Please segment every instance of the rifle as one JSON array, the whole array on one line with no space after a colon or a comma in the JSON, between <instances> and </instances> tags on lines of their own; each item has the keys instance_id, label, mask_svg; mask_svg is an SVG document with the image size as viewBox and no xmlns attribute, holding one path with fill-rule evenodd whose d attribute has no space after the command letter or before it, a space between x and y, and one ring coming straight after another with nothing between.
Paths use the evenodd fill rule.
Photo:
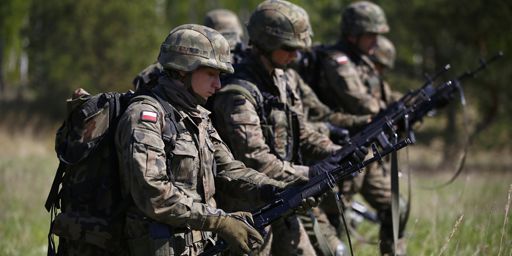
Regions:
<instances>
[{"instance_id":1,"label":"rifle","mask_svg":"<svg viewBox=\"0 0 512 256\"><path fill-rule=\"evenodd\" d=\"M378 114L360 131L351 138L351 142L335 153L336 158L340 160L337 168L312 177L305 185L289 187L277 194L273 201L252 212L253 218L253 223L248 223L247 220L241 220L251 225L261 233L265 233L264 228L276 220L291 213L301 205L304 199L311 197L318 197L332 189L340 180L355 175L365 167L374 162L379 161L387 155L397 151L415 142L412 127L414 123L419 121L430 112L443 107L453 100L456 93L461 94L461 100L464 101L463 92L460 83L465 79L470 78L503 55L500 51L498 54L486 61L480 60L480 66L472 71L468 71L454 79L435 87L431 81L419 88L406 94L400 99ZM361 162L353 162L350 156L361 147L371 147L374 156ZM215 255L227 249L226 241L219 240L216 245L204 251L200 256ZM405 137L399 140L398 131L405 132Z\"/></svg>"}]
</instances>

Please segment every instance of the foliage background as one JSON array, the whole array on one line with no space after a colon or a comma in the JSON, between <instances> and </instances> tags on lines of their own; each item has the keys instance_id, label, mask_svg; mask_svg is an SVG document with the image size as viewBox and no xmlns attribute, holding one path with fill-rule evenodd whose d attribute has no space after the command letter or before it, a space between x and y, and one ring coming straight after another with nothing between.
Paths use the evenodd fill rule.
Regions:
<instances>
[{"instance_id":1,"label":"foliage background","mask_svg":"<svg viewBox=\"0 0 512 256\"><path fill-rule=\"evenodd\" d=\"M131 88L131 81L135 74L156 59L160 43L171 28L184 23L202 23L204 14L212 8L227 8L236 12L245 23L251 11L261 1L255 0L236 1L232 0L192 0L188 1L166 0L143 1L139 0L50 0L44 1L22 0L3 0L0 5L0 107L7 109L22 102L28 112L37 112L50 120L61 120L64 114L63 101L75 88L82 87L94 93L110 90L127 90ZM388 36L395 44L398 50L397 68L387 76L393 87L403 91L420 86L424 80L424 74L433 74L448 62L453 67L442 80L452 78L463 71L476 66L480 57L488 57L500 50L510 54L512 46L512 2L504 0L430 0L375 1L386 11L391 30ZM472 130L479 136L474 136L476 146L500 148L507 147L511 137L510 125L512 105L507 102L512 96L508 83L512 79L511 57L507 57L471 81L464 84L472 115ZM352 1L344 0L294 0L309 12L315 34L314 41L320 43L334 43L338 37L341 9ZM448 122L435 128L444 131L444 138L457 142L456 129L457 119L454 108L446 114Z\"/></svg>"},{"instance_id":2,"label":"foliage background","mask_svg":"<svg viewBox=\"0 0 512 256\"><path fill-rule=\"evenodd\" d=\"M6 210L0 211L0 255L40 255L44 253L47 216L41 207L57 163L51 148L53 133L65 114L64 101L75 88L82 87L93 93L113 90L124 91L130 89L133 77L146 66L156 60L160 43L172 28L183 23L202 23L205 12L214 8L227 8L236 12L242 21L246 21L259 0L146 0L44 0L1 0L0 6L0 146L0 203ZM465 216L462 225L456 233L445 255L496 255L498 247L509 248L502 255L510 255L512 229L502 221L511 218L503 213L507 191L512 180L510 150L512 113L512 90L508 84L512 79L512 28L512 0L406 0L384 1L374 1L382 6L387 16L392 31L387 35L395 44L399 52L396 67L387 77L393 87L402 91L418 87L424 83L424 74L433 74L446 64L451 64L452 69L440 78L438 82L452 78L464 71L477 66L479 57L489 57L502 50L506 57L463 85L468 101L469 125L463 124L457 104L426 122L421 127L419 151L412 155L412 163L421 170L439 171L437 163L452 163L454 155L462 142L462 125L470 129L472 143L468 167L476 173L483 170L485 173L457 181L457 185L447 190L436 192L415 191L417 196L413 210L414 221L411 228L412 246L415 255L440 255L449 233L455 229L454 224L461 215ZM314 41L320 43L334 43L338 38L341 9L352 1L346 0L293 0L309 12L314 32ZM429 173L424 177L420 177L418 183L428 182L436 178ZM377 252L373 248L357 255L373 255ZM505 233L505 240L495 237ZM462 196L461 191L471 191ZM436 209L433 219L431 209ZM475 226L484 232L475 231Z\"/></svg>"}]
</instances>

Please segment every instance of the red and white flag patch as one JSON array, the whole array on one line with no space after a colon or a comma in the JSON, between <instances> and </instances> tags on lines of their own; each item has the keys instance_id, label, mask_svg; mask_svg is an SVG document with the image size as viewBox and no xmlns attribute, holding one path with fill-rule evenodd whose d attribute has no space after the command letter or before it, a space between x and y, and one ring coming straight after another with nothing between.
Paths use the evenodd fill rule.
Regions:
<instances>
[{"instance_id":1,"label":"red and white flag patch","mask_svg":"<svg viewBox=\"0 0 512 256\"><path fill-rule=\"evenodd\" d=\"M157 122L157 118L158 114L156 112L148 111L142 111L141 116L141 120L143 121L156 123Z\"/></svg>"},{"instance_id":2,"label":"red and white flag patch","mask_svg":"<svg viewBox=\"0 0 512 256\"><path fill-rule=\"evenodd\" d=\"M347 56L340 56L336 58L336 60L338 63L339 64L344 64L348 63L349 60Z\"/></svg>"}]
</instances>

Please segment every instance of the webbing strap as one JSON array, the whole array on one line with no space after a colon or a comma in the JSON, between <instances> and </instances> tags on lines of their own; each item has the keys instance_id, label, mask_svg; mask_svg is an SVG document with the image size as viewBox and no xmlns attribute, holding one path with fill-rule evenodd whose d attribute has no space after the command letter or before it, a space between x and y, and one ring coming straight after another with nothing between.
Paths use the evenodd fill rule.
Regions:
<instances>
[{"instance_id":1,"label":"webbing strap","mask_svg":"<svg viewBox=\"0 0 512 256\"><path fill-rule=\"evenodd\" d=\"M400 216L399 207L399 188L398 165L398 157L396 151L391 154L391 209L392 219L393 241L394 249L395 253L398 249L396 248L399 234L399 214Z\"/></svg>"},{"instance_id":2,"label":"webbing strap","mask_svg":"<svg viewBox=\"0 0 512 256\"><path fill-rule=\"evenodd\" d=\"M340 214L341 220L341 221L343 224L345 229L348 242L351 256L354 256L351 238L349 228L350 225L347 223L347 219L346 219L341 201L340 197L338 193L334 193L336 205Z\"/></svg>"},{"instance_id":3,"label":"webbing strap","mask_svg":"<svg viewBox=\"0 0 512 256\"><path fill-rule=\"evenodd\" d=\"M60 207L57 204L58 193L59 191L59 187L62 181L64 174L66 164L61 161L59 161L59 165L57 169L56 174L52 183L51 189L48 195L47 199L45 203L45 208L49 213L52 208L54 206Z\"/></svg>"},{"instance_id":4,"label":"webbing strap","mask_svg":"<svg viewBox=\"0 0 512 256\"><path fill-rule=\"evenodd\" d=\"M324 256L326 256L330 255L334 256L335 254L331 249L328 243L326 238L323 234L322 230L320 228L318 221L318 219L316 218L311 210L310 211L309 209L308 214L311 220L313 228L313 231L318 243L319 248Z\"/></svg>"}]
</instances>

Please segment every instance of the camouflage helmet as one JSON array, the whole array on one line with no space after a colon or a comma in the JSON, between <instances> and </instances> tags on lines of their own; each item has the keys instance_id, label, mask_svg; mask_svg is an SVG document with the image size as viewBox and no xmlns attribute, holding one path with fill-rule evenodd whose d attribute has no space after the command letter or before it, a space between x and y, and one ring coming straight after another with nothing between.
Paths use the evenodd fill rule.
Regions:
<instances>
[{"instance_id":1,"label":"camouflage helmet","mask_svg":"<svg viewBox=\"0 0 512 256\"><path fill-rule=\"evenodd\" d=\"M311 46L311 36L312 32L308 17L304 9L292 3L282 0L266 0L260 4L252 14L247 27L250 39L252 43L263 50L268 52L285 47L295 49L303 49Z\"/></svg>"},{"instance_id":2,"label":"camouflage helmet","mask_svg":"<svg viewBox=\"0 0 512 256\"><path fill-rule=\"evenodd\" d=\"M377 36L377 41L376 46L372 55L370 56L371 60L384 66L387 68L391 69L394 67L394 63L396 58L396 50L392 42L387 38L381 35Z\"/></svg>"},{"instance_id":3,"label":"camouflage helmet","mask_svg":"<svg viewBox=\"0 0 512 256\"><path fill-rule=\"evenodd\" d=\"M229 10L225 9L214 9L207 13L203 24L206 26L214 29L221 33L227 40L232 50L234 49L236 45L242 41L243 29L239 20L236 14Z\"/></svg>"},{"instance_id":4,"label":"camouflage helmet","mask_svg":"<svg viewBox=\"0 0 512 256\"><path fill-rule=\"evenodd\" d=\"M192 24L186 24L177 27L171 31L162 44L160 49L160 53L158 57L158 62L162 65L164 69L171 69L188 72L194 71L201 66L214 68L227 73L233 73L234 70L231 64L231 58L229 45L225 38L220 33L215 30L202 25Z\"/></svg>"},{"instance_id":5,"label":"camouflage helmet","mask_svg":"<svg viewBox=\"0 0 512 256\"><path fill-rule=\"evenodd\" d=\"M342 18L341 29L342 35L359 35L363 33L375 33L380 34L389 32L389 28L384 11L377 5L371 2L365 1L359 1L351 4L346 7L342 14Z\"/></svg>"}]
</instances>

